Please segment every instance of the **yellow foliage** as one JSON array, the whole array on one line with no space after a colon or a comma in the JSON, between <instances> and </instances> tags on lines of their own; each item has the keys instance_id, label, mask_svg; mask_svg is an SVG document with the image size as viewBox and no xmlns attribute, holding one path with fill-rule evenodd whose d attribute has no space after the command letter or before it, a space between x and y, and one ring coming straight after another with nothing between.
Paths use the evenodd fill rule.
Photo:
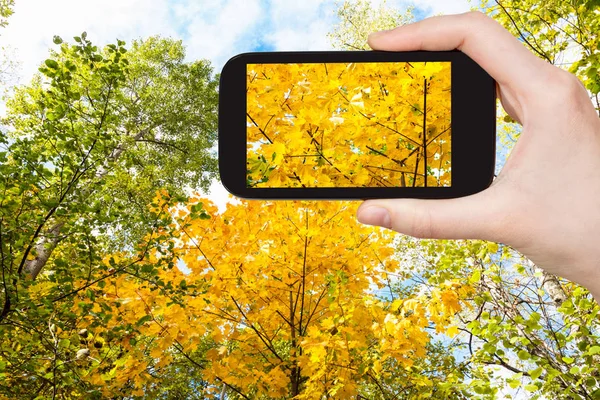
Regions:
<instances>
[{"instance_id":1,"label":"yellow foliage","mask_svg":"<svg viewBox=\"0 0 600 400\"><path fill-rule=\"evenodd\" d=\"M186 275L177 268L159 272L157 277L178 287L181 282L199 289L198 295L186 297L183 304L172 304L168 296L149 285L142 285L131 275L114 276L103 290L102 301L119 311L102 324L107 331L126 324L137 325L139 331L123 337L118 344L126 354L114 361L114 369L98 378L99 373L92 370L86 379L97 386L104 382L105 394L127 383L139 389L151 377L145 370L150 367L155 371L171 362L173 355L178 353L193 354L203 339L209 338L214 347L205 352L206 367L202 378L219 388L225 383L242 391L273 397L295 396L299 399L320 399L325 392L336 398L349 398L356 395L361 380L389 378L388 364L408 370L420 358L425 357L430 335L425 329L434 324L441 333L451 324L452 316L461 309L461 301L470 290L456 282L445 282L428 295L432 298L418 297L390 300L374 297L373 287L384 285L390 273L398 272L399 265L394 256L393 237L383 230L358 224L354 218L358 203L338 202L272 202L246 201L229 207L221 215L207 199L191 199L192 203L202 202L211 219L190 219L189 212L179 214L176 255L190 272ZM91 357L102 360L105 349L91 349ZM85 327L92 323L94 316L85 316L80 325ZM452 327L447 335L456 334Z\"/></svg>"},{"instance_id":2,"label":"yellow foliage","mask_svg":"<svg viewBox=\"0 0 600 400\"><path fill-rule=\"evenodd\" d=\"M450 62L384 63L278 64L250 64L247 71L247 100L248 184L252 187L329 187L333 186L354 187L449 186L451 182L450 77Z\"/></svg>"}]
</instances>

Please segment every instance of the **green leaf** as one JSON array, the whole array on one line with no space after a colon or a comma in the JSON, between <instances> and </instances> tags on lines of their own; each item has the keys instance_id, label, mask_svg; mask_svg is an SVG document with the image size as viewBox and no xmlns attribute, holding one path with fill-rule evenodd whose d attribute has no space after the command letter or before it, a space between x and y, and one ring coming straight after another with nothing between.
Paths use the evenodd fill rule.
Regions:
<instances>
[{"instance_id":1,"label":"green leaf","mask_svg":"<svg viewBox=\"0 0 600 400\"><path fill-rule=\"evenodd\" d=\"M591 347L590 347L588 351L587 352L588 355L591 355L600 354L600 346L596 345Z\"/></svg>"},{"instance_id":2,"label":"green leaf","mask_svg":"<svg viewBox=\"0 0 600 400\"><path fill-rule=\"evenodd\" d=\"M509 384L510 388L514 389L518 389L516 388L520 387L521 383L519 380L507 380L508 384Z\"/></svg>"},{"instance_id":3,"label":"green leaf","mask_svg":"<svg viewBox=\"0 0 600 400\"><path fill-rule=\"evenodd\" d=\"M50 59L46 59L45 61L45 65L54 70L58 69L59 65L55 60Z\"/></svg>"},{"instance_id":4,"label":"green leaf","mask_svg":"<svg viewBox=\"0 0 600 400\"><path fill-rule=\"evenodd\" d=\"M524 274L526 270L525 271L525 267L521 264L515 264L515 268L519 274Z\"/></svg>"},{"instance_id":5,"label":"green leaf","mask_svg":"<svg viewBox=\"0 0 600 400\"><path fill-rule=\"evenodd\" d=\"M141 267L141 271L144 273L148 273L154 270L154 265L150 264L145 264Z\"/></svg>"},{"instance_id":6,"label":"green leaf","mask_svg":"<svg viewBox=\"0 0 600 400\"><path fill-rule=\"evenodd\" d=\"M578 366L574 366L570 368L569 373L574 375L579 374L580 370Z\"/></svg>"},{"instance_id":7,"label":"green leaf","mask_svg":"<svg viewBox=\"0 0 600 400\"><path fill-rule=\"evenodd\" d=\"M539 389L538 388L536 385L532 384L529 384L524 386L525 390L529 391L530 392L535 392Z\"/></svg>"},{"instance_id":8,"label":"green leaf","mask_svg":"<svg viewBox=\"0 0 600 400\"><path fill-rule=\"evenodd\" d=\"M481 277L481 271L480 269L476 269L471 276L469 280L470 283L476 283L480 281Z\"/></svg>"},{"instance_id":9,"label":"green leaf","mask_svg":"<svg viewBox=\"0 0 600 400\"><path fill-rule=\"evenodd\" d=\"M190 207L192 213L196 213L202 211L203 209L203 203L201 202L195 204Z\"/></svg>"},{"instance_id":10,"label":"green leaf","mask_svg":"<svg viewBox=\"0 0 600 400\"><path fill-rule=\"evenodd\" d=\"M595 386L596 384L596 379L593 377L587 377L585 381L586 385L591 388ZM599 398L594 396L593 396L593 398Z\"/></svg>"},{"instance_id":11,"label":"green leaf","mask_svg":"<svg viewBox=\"0 0 600 400\"><path fill-rule=\"evenodd\" d=\"M535 369L530 371L529 370L529 374L531 378L532 379L536 379L540 377L543 372L544 371L542 367L539 367Z\"/></svg>"},{"instance_id":12,"label":"green leaf","mask_svg":"<svg viewBox=\"0 0 600 400\"><path fill-rule=\"evenodd\" d=\"M493 355L496 351L496 347L494 344L490 343L484 343L483 348L486 352Z\"/></svg>"},{"instance_id":13,"label":"green leaf","mask_svg":"<svg viewBox=\"0 0 600 400\"><path fill-rule=\"evenodd\" d=\"M530 359L531 357L530 353L525 350L520 350L517 355L518 355L518 358L525 361Z\"/></svg>"},{"instance_id":14,"label":"green leaf","mask_svg":"<svg viewBox=\"0 0 600 400\"><path fill-rule=\"evenodd\" d=\"M575 361L574 358L569 357L565 356L561 358L563 359L562 360L567 364L571 364Z\"/></svg>"},{"instance_id":15,"label":"green leaf","mask_svg":"<svg viewBox=\"0 0 600 400\"><path fill-rule=\"evenodd\" d=\"M53 38L53 43L57 45L59 45L63 43L63 41L61 37L55 35Z\"/></svg>"},{"instance_id":16,"label":"green leaf","mask_svg":"<svg viewBox=\"0 0 600 400\"><path fill-rule=\"evenodd\" d=\"M147 322L152 320L152 317L149 315L145 315L138 320L135 325L138 327L142 325Z\"/></svg>"}]
</instances>

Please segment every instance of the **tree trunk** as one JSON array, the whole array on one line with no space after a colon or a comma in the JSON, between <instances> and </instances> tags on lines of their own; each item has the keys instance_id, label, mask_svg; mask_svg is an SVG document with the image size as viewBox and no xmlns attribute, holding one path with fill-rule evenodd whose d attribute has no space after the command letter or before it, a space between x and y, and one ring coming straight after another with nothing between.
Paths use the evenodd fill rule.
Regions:
<instances>
[{"instance_id":1,"label":"tree trunk","mask_svg":"<svg viewBox=\"0 0 600 400\"><path fill-rule=\"evenodd\" d=\"M556 276L550 274L540 268L532 264L536 273L542 273L539 279L542 287L550 297L553 301L555 305L560 306L567 298L566 294L559 280Z\"/></svg>"},{"instance_id":2,"label":"tree trunk","mask_svg":"<svg viewBox=\"0 0 600 400\"><path fill-rule=\"evenodd\" d=\"M50 230L43 235L34 247L37 256L34 259L26 261L24 267L25 274L28 274L31 279L35 279L46 264L52 253L56 247L60 239L60 231L64 223L60 222L54 225Z\"/></svg>"},{"instance_id":3,"label":"tree trunk","mask_svg":"<svg viewBox=\"0 0 600 400\"><path fill-rule=\"evenodd\" d=\"M223 383L222 388L219 398L220 400L224 400L226 399L225 394L226 396L226 389L228 387L224 384Z\"/></svg>"},{"instance_id":4,"label":"tree trunk","mask_svg":"<svg viewBox=\"0 0 600 400\"><path fill-rule=\"evenodd\" d=\"M59 222L54 225L46 234L42 236L34 247L37 255L35 259L26 261L24 269L31 279L35 279L44 267L60 240L60 232L65 222ZM96 173L96 178L101 179L109 172L108 168L110 162L115 162L118 160L125 149L124 142L115 147L107 158L105 163L99 167ZM133 140L137 141L150 131L150 129L144 129L133 136Z\"/></svg>"}]
</instances>

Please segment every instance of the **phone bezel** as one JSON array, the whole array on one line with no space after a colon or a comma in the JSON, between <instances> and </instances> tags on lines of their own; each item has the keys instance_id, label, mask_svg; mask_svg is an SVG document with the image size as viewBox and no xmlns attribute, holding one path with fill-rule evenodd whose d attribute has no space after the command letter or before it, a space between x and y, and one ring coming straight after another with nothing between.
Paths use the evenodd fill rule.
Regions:
<instances>
[{"instance_id":1,"label":"phone bezel","mask_svg":"<svg viewBox=\"0 0 600 400\"><path fill-rule=\"evenodd\" d=\"M419 51L409 52L358 51L301 52L265 52L240 54L230 59L224 66L220 77L218 123L218 154L219 170L222 183L229 192L236 196L249 199L362 199L385 198L454 198L476 193L488 187L493 181L495 162L496 120L496 82L476 63L464 53L455 50L436 52ZM246 76L247 64L283 63L388 62L421 62L426 61L451 61L451 118L452 140L451 144L452 172L450 187L333 187L290 188L247 188L246 183L247 132L246 113Z\"/></svg>"}]
</instances>

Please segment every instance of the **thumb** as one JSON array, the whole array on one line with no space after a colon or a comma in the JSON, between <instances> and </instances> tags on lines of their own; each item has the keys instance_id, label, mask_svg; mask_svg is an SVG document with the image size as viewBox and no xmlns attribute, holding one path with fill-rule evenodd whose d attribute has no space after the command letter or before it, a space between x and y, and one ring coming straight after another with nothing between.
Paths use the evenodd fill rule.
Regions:
<instances>
[{"instance_id":1,"label":"thumb","mask_svg":"<svg viewBox=\"0 0 600 400\"><path fill-rule=\"evenodd\" d=\"M359 208L357 212L357 218L361 223L388 228L398 232L419 238L448 239L479 239L497 241L501 241L499 233L504 231L502 227L507 214L501 212L498 198L492 195L493 189L489 188L484 191L473 195L461 198L440 200L404 199L382 199L365 201Z\"/></svg>"}]
</instances>

